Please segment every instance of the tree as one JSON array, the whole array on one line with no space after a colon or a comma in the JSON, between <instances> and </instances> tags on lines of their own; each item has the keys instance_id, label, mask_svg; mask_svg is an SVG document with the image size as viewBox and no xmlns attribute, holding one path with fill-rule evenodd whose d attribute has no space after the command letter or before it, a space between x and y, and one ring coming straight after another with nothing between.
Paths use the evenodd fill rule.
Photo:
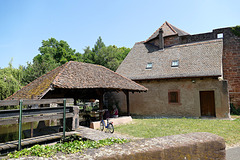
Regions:
<instances>
[{"instance_id":1,"label":"tree","mask_svg":"<svg viewBox=\"0 0 240 160\"><path fill-rule=\"evenodd\" d=\"M82 57L83 62L97 64L104 66L114 71L116 71L116 70L121 63L129 52L130 52L130 48L126 48L124 47L118 48L118 47L114 45L106 46L105 45L103 42L101 37L100 36L92 49L91 50L89 46L84 49L84 53Z\"/></svg>"},{"instance_id":2,"label":"tree","mask_svg":"<svg viewBox=\"0 0 240 160\"><path fill-rule=\"evenodd\" d=\"M71 48L70 47L67 42L62 40L58 41L54 38L49 38L48 40L44 40L42 41L42 45L43 46L39 47L40 54L39 54L33 58L33 62L32 63L28 62L26 68L25 66L23 70L24 72L24 78L22 83L25 85L31 82L42 75L69 61L82 61L82 55L75 50Z\"/></svg>"},{"instance_id":3,"label":"tree","mask_svg":"<svg viewBox=\"0 0 240 160\"><path fill-rule=\"evenodd\" d=\"M21 66L20 65L18 69L12 67L12 60L11 60L8 67L1 69L0 70L0 100L3 100L11 95L20 89L21 89L22 86L21 83L23 76L23 71L22 73L23 67Z\"/></svg>"},{"instance_id":4,"label":"tree","mask_svg":"<svg viewBox=\"0 0 240 160\"><path fill-rule=\"evenodd\" d=\"M41 56L43 60L44 59L50 60L51 57L55 62L56 63L64 64L69 61L75 61L78 59L77 55L79 56L80 54L75 51L77 50L70 48L70 47L67 42L62 40L58 41L54 38L51 38L45 41L45 40L42 41L42 45L39 49L39 50L41 54L34 58L34 60L39 60L40 55ZM41 60L41 58L39 62L43 62Z\"/></svg>"},{"instance_id":5,"label":"tree","mask_svg":"<svg viewBox=\"0 0 240 160\"><path fill-rule=\"evenodd\" d=\"M95 52L97 54L104 46L105 48L105 45L102 40L101 36L98 37L100 38L98 38L96 43L95 44L93 49L92 47L92 52Z\"/></svg>"},{"instance_id":6,"label":"tree","mask_svg":"<svg viewBox=\"0 0 240 160\"><path fill-rule=\"evenodd\" d=\"M232 31L236 36L240 37L240 26L238 25L234 27L233 26Z\"/></svg>"}]
</instances>

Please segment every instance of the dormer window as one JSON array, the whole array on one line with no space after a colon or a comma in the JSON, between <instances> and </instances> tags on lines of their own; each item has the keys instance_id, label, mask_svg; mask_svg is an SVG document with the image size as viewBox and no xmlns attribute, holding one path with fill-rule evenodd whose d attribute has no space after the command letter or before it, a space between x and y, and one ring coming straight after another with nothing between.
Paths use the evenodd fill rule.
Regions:
<instances>
[{"instance_id":1,"label":"dormer window","mask_svg":"<svg viewBox=\"0 0 240 160\"><path fill-rule=\"evenodd\" d=\"M219 33L218 35L217 33L217 37L218 39L223 38L223 33Z\"/></svg>"},{"instance_id":2,"label":"dormer window","mask_svg":"<svg viewBox=\"0 0 240 160\"><path fill-rule=\"evenodd\" d=\"M178 67L179 65L179 60L173 60L171 64L171 67Z\"/></svg>"},{"instance_id":3,"label":"dormer window","mask_svg":"<svg viewBox=\"0 0 240 160\"><path fill-rule=\"evenodd\" d=\"M153 63L147 63L146 69L152 69L152 67Z\"/></svg>"}]
</instances>

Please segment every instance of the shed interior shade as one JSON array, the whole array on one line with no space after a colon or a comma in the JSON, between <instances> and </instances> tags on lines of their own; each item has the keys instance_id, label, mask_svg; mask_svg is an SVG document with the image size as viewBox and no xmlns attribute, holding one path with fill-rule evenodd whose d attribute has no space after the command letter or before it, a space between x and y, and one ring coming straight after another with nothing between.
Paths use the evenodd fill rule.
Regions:
<instances>
[{"instance_id":1,"label":"shed interior shade","mask_svg":"<svg viewBox=\"0 0 240 160\"><path fill-rule=\"evenodd\" d=\"M70 89L90 89L99 88L115 90L122 90L137 91L139 92L148 90L144 86L140 85L129 79L102 66L86 63L71 61L45 74L27 85L20 90L15 93L11 96L7 98L7 100L16 99L41 99L46 93L55 88Z\"/></svg>"}]
</instances>

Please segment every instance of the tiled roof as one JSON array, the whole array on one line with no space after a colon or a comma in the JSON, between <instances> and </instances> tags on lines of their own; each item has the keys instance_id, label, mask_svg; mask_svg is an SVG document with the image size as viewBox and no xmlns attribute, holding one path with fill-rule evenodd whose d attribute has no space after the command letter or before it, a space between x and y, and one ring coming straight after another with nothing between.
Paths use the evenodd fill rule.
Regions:
<instances>
[{"instance_id":1,"label":"tiled roof","mask_svg":"<svg viewBox=\"0 0 240 160\"><path fill-rule=\"evenodd\" d=\"M147 88L144 87L123 76L108 69L102 66L86 63L70 61L63 65L51 71L35 80L15 93L11 96L5 100L18 99L41 99L47 92L53 88L79 89L98 88L114 89L119 90L142 91L147 91Z\"/></svg>"},{"instance_id":2,"label":"tiled roof","mask_svg":"<svg viewBox=\"0 0 240 160\"><path fill-rule=\"evenodd\" d=\"M172 25L166 21L163 25L154 32L145 42L147 42L155 38L159 35L159 30L162 29L163 31L163 37L175 35L181 36L188 35L190 34Z\"/></svg>"},{"instance_id":3,"label":"tiled roof","mask_svg":"<svg viewBox=\"0 0 240 160\"><path fill-rule=\"evenodd\" d=\"M11 96L7 98L6 99L6 100L19 99L41 99L51 88L51 84L52 82L59 73L66 65L66 64L63 65L43 75L27 85L18 91L16 92Z\"/></svg>"},{"instance_id":4,"label":"tiled roof","mask_svg":"<svg viewBox=\"0 0 240 160\"><path fill-rule=\"evenodd\" d=\"M130 52L119 67L116 72L129 78L133 80L152 79L173 78L194 77L217 76L222 76L222 57L223 43L221 38L216 40L206 41L181 45L177 45L170 47L166 48L163 50L157 50L150 45L145 43L136 43ZM171 67L171 62L174 60L179 60L179 67ZM146 69L147 63L153 63L152 69Z\"/></svg>"}]
</instances>

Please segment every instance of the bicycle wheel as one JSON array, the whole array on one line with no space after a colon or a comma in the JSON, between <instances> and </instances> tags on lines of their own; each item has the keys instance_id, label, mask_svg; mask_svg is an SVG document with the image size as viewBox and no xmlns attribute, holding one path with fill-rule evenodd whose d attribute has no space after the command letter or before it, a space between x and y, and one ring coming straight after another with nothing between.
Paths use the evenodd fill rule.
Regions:
<instances>
[{"instance_id":1,"label":"bicycle wheel","mask_svg":"<svg viewBox=\"0 0 240 160\"><path fill-rule=\"evenodd\" d=\"M104 125L102 121L100 121L100 130L103 131L104 129Z\"/></svg>"},{"instance_id":2,"label":"bicycle wheel","mask_svg":"<svg viewBox=\"0 0 240 160\"><path fill-rule=\"evenodd\" d=\"M114 128L112 123L109 123L108 130L111 132L109 133L113 133L114 132Z\"/></svg>"}]
</instances>

